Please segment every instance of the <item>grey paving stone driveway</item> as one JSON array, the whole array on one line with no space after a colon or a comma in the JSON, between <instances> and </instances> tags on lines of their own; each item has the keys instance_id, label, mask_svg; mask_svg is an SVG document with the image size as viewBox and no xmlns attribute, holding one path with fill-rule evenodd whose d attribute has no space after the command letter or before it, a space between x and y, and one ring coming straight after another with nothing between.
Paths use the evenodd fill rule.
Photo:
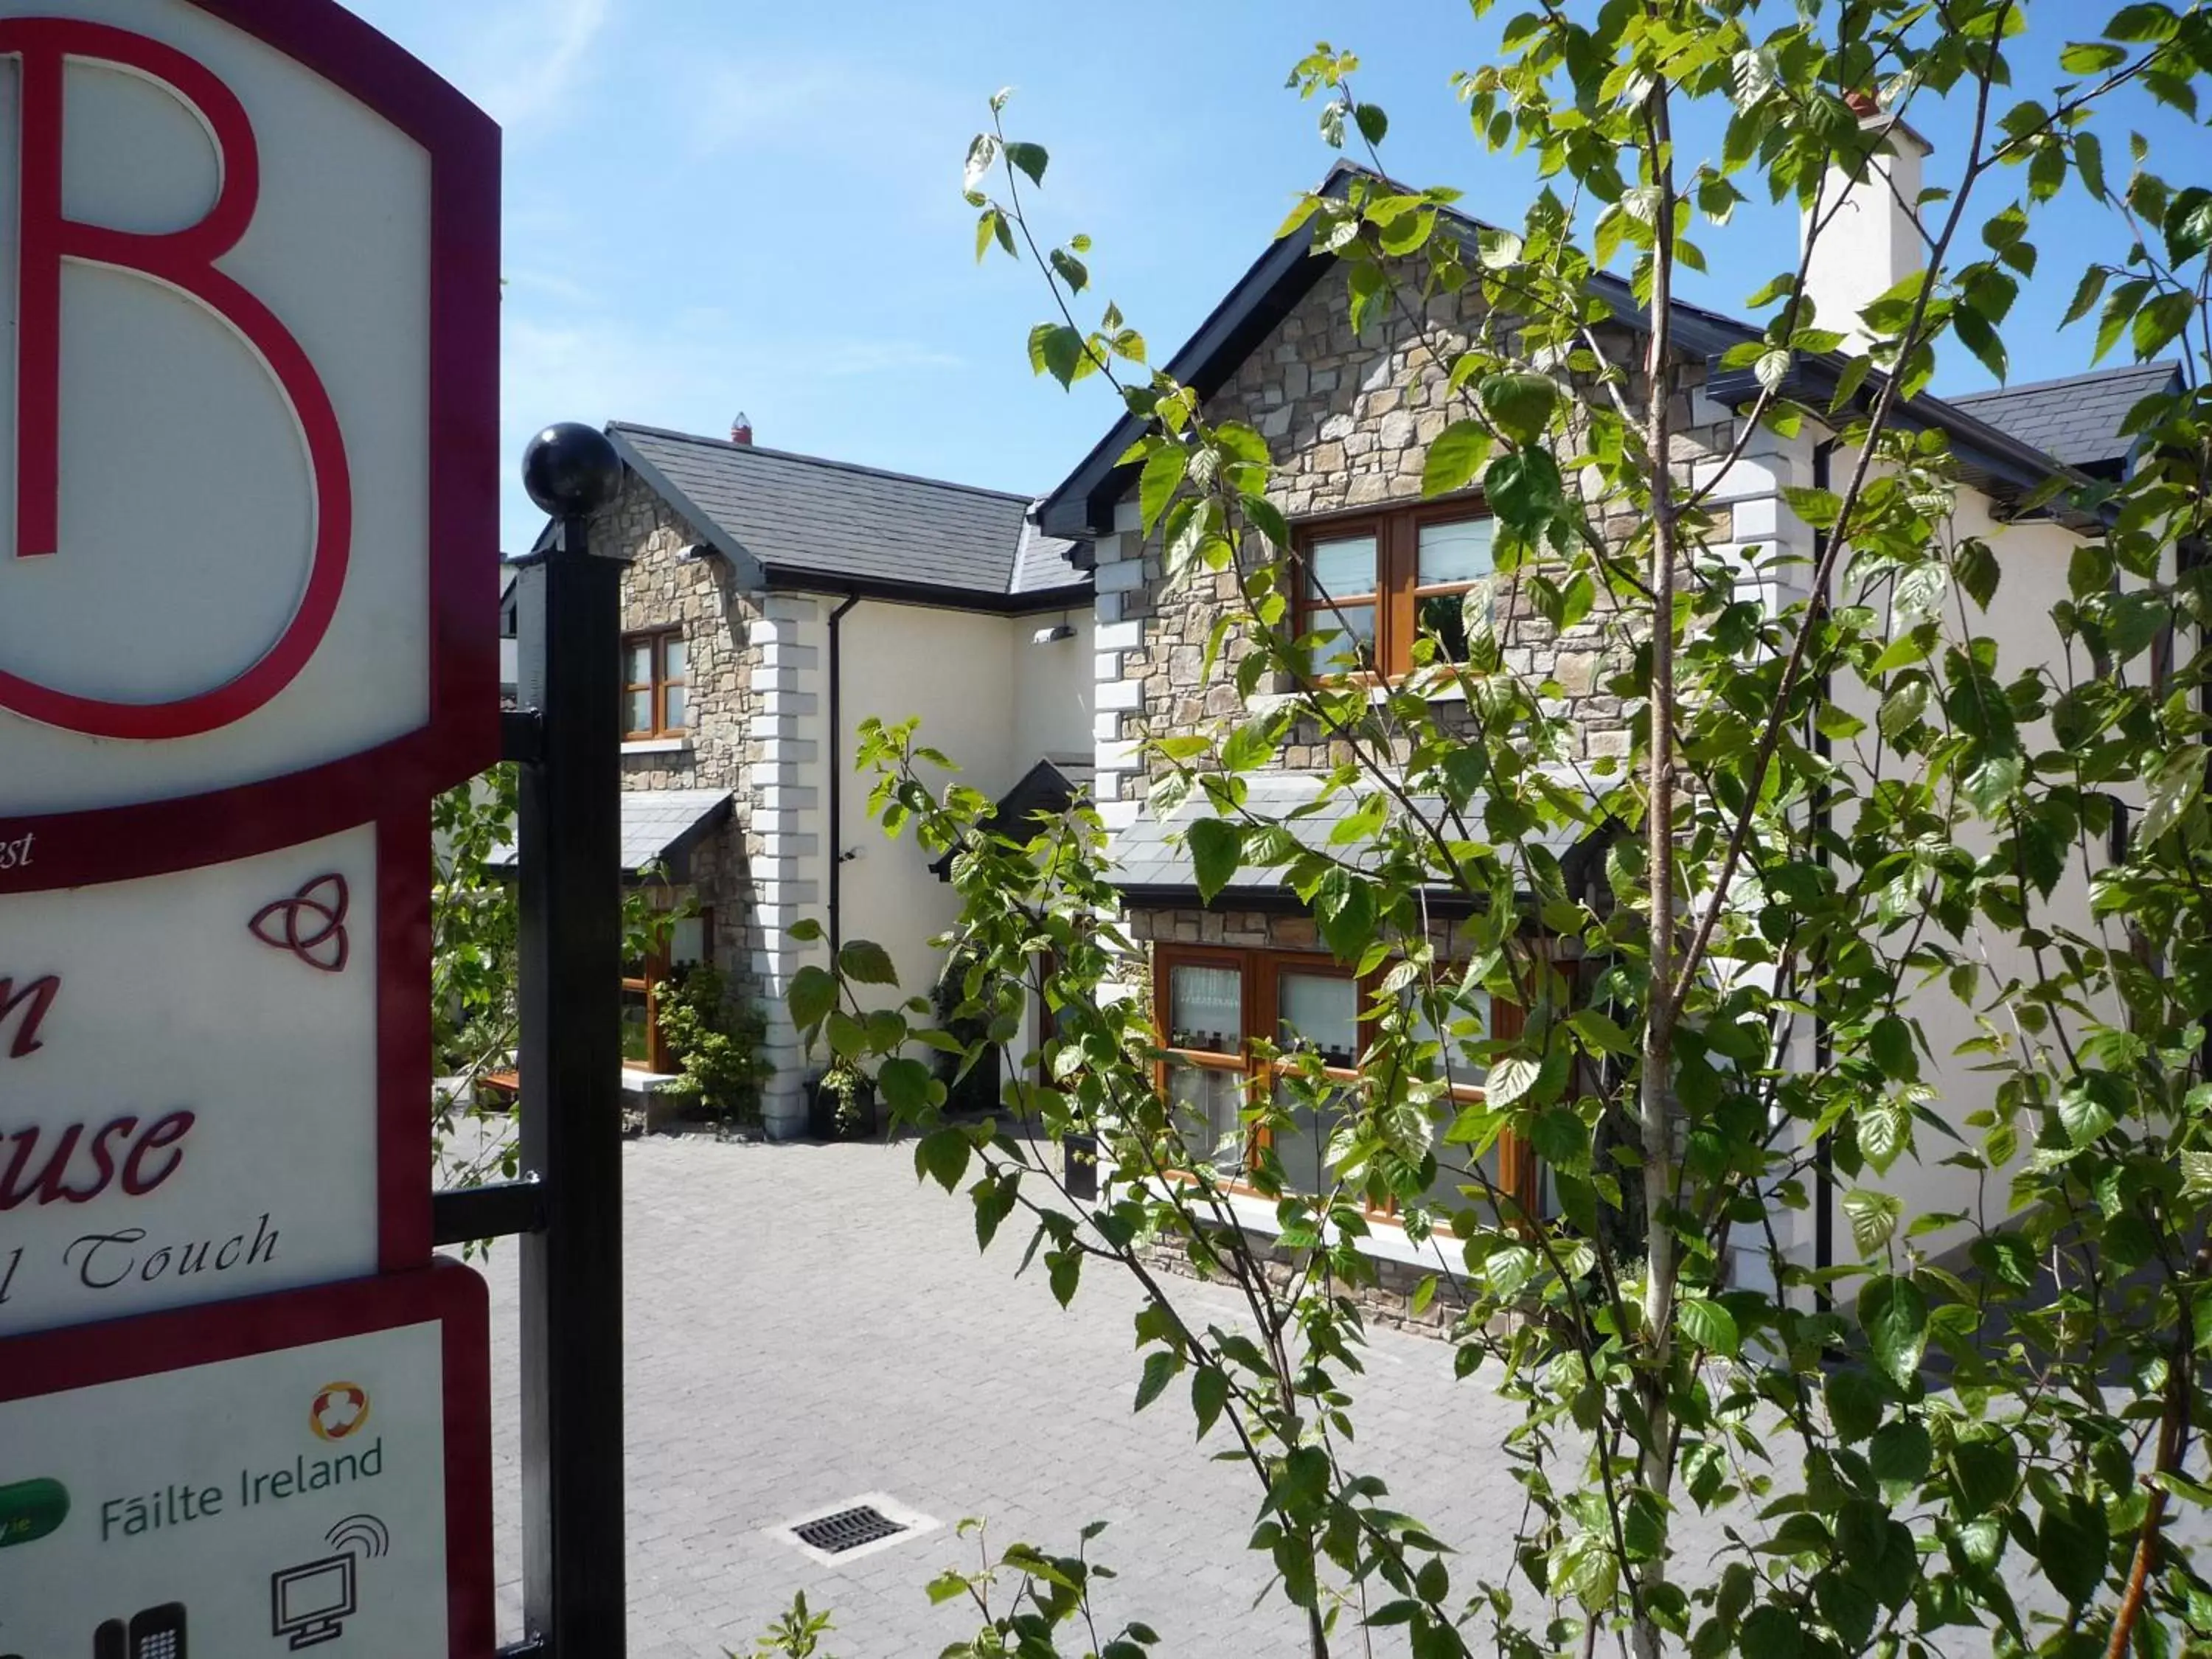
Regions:
<instances>
[{"instance_id":1,"label":"grey paving stone driveway","mask_svg":"<svg viewBox=\"0 0 2212 1659\"><path fill-rule=\"evenodd\" d=\"M750 1642L797 1589L836 1618L836 1659L934 1655L974 1625L957 1607L931 1608L922 1586L965 1550L951 1529L962 1516L988 1516L995 1536L1067 1548L1092 1518L1111 1523L1093 1550L1122 1575L1103 1598L1109 1618L1139 1617L1159 1629L1168 1655L1288 1659L1304 1651L1299 1623L1272 1596L1255 1611L1267 1564L1244 1547L1256 1504L1249 1477L1200 1451L1180 1389L1133 1416L1133 1287L1101 1273L1063 1313L1036 1273L1015 1279L1020 1241L978 1255L967 1200L916 1183L906 1146L750 1146L658 1137L625 1149L630 1650L639 1659L715 1659ZM1443 1344L1377 1332L1358 1419L1364 1463L1476 1564L1499 1569L1520 1504L1498 1448L1510 1414L1478 1382L1455 1383ZM491 1256L502 1630L520 1633L514 1249ZM944 1522L943 1528L845 1565L822 1566L763 1530L878 1492ZM1234 1318L1227 1292L1177 1280L1192 1307Z\"/></svg>"}]
</instances>

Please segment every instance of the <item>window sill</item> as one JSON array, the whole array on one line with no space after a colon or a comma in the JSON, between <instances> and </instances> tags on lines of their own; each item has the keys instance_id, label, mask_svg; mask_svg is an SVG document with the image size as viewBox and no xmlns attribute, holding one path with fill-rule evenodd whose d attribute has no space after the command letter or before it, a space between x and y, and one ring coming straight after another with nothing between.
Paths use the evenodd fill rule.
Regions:
<instances>
[{"instance_id":1,"label":"window sill","mask_svg":"<svg viewBox=\"0 0 2212 1659\"><path fill-rule=\"evenodd\" d=\"M624 756L634 755L673 754L690 751L693 745L690 736L673 737L624 740L621 745L621 751Z\"/></svg>"},{"instance_id":2,"label":"window sill","mask_svg":"<svg viewBox=\"0 0 2212 1659\"><path fill-rule=\"evenodd\" d=\"M1300 701L1300 694L1293 692L1255 693L1247 700L1246 707L1254 715L1265 715L1291 706ZM1465 703L1467 695L1462 686L1452 684L1425 693L1425 700L1432 704ZM1378 681L1368 683L1366 689L1370 707L1381 706L1393 695L1391 688Z\"/></svg>"}]
</instances>

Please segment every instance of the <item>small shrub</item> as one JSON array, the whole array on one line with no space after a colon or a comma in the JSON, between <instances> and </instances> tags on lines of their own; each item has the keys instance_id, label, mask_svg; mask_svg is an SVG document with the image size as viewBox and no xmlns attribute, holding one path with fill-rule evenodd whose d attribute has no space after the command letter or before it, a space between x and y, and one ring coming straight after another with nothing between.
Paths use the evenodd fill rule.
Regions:
<instances>
[{"instance_id":1,"label":"small shrub","mask_svg":"<svg viewBox=\"0 0 2212 1659\"><path fill-rule=\"evenodd\" d=\"M774 1071L760 1053L766 1036L765 1017L757 1007L732 1006L727 999L726 976L710 966L694 964L681 969L660 988L658 1003L661 1030L681 1072L678 1080L668 1086L668 1093L693 1103L698 1110L717 1122L747 1128L758 1128L762 1089Z\"/></svg>"}]
</instances>

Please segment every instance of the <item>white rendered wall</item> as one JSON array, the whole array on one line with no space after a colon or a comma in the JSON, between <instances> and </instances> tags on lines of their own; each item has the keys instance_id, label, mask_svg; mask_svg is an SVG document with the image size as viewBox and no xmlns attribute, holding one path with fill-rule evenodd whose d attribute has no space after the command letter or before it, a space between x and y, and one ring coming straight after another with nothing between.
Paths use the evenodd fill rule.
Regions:
<instances>
[{"instance_id":1,"label":"white rendered wall","mask_svg":"<svg viewBox=\"0 0 2212 1659\"><path fill-rule=\"evenodd\" d=\"M938 749L959 765L959 781L997 798L1036 759L1017 752L1016 687L1011 635L1026 639L1038 624L1028 619L866 600L849 612L842 621L841 726L835 762L843 771L836 851L848 855L840 876L842 938L872 939L888 950L900 977L900 991L872 987L872 1000L887 1006L902 996L930 994L941 959L928 943L958 915L957 894L928 868L932 859L909 833L889 839L868 811L872 775L852 770L860 727L872 715L890 723L919 715L918 741Z\"/></svg>"},{"instance_id":2,"label":"white rendered wall","mask_svg":"<svg viewBox=\"0 0 2212 1659\"><path fill-rule=\"evenodd\" d=\"M1012 618L1009 641L1015 692L1013 755L1018 777L1039 758L1091 760L1093 743L1092 718L1096 625L1088 599L1079 608ZM1074 638L1036 644L1037 633L1060 623L1073 627Z\"/></svg>"},{"instance_id":3,"label":"white rendered wall","mask_svg":"<svg viewBox=\"0 0 2212 1659\"><path fill-rule=\"evenodd\" d=\"M2002 575L1991 610L1967 609L1966 631L1996 641L1998 680L2007 683L2031 668L2045 667L2064 685L2070 677L2066 651L2051 617L2051 608L2067 595L2067 567L2078 538L2048 520L2003 525L1990 519L1985 497L1965 489L1960 496L1952 533L1985 538L1996 556ZM1977 1149L1985 1130L1964 1127L1966 1116L1990 1107L1997 1079L1977 1069L1988 1057L1954 1052L1982 1032L1974 1012L1939 981L1911 991L1903 1011L1921 1025L1929 1052L1922 1058L1922 1077L1937 1093L1930 1106ZM1962 1212L1996 1225L2008 1215L2008 1178L2002 1173L1986 1177L1942 1162L1960 1146L1923 1123L1915 1126L1916 1158L1902 1158L1884 1175L1864 1174L1863 1183L1900 1198L1906 1223L1926 1214ZM1931 931L1930 937L1983 962L1982 1002L2012 977L2032 985L2036 970L2032 954L2002 935L1978 931L1961 940ZM2034 902L2034 923L2091 933L2086 875L2077 850L2051 899ZM1853 676L1837 681L1836 701L1869 723L1869 732L1837 750L1870 756L1874 702ZM1955 1226L1915 1241L1916 1249L1935 1255L1962 1245L1971 1235ZM1998 837L1986 826L1967 825L1958 839L1978 855L1993 848ZM2031 754L2049 746L2047 722L2022 728L2021 739ZM1947 641L1962 635L1956 598L1946 603L1941 627ZM1855 1253L1841 1212L1837 1222L1837 1258L1847 1261ZM2086 678L2093 671L2077 646L2070 678ZM2020 1125L2021 1155L2033 1144L2036 1125ZM1850 457L1839 451L1835 463L1837 477L1847 476ZM2089 848L2094 866L2106 862L2100 843ZM1893 755L1884 769L1887 776L1899 772ZM1838 1176L1838 1194L1850 1184Z\"/></svg>"}]
</instances>

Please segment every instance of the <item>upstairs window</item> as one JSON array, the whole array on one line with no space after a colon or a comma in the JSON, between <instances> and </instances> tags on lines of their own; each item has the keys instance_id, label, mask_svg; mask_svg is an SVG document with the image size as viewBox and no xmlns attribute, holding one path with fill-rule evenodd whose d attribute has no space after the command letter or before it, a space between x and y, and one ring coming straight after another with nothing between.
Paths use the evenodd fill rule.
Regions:
<instances>
[{"instance_id":1,"label":"upstairs window","mask_svg":"<svg viewBox=\"0 0 2212 1659\"><path fill-rule=\"evenodd\" d=\"M629 741L681 736L689 731L688 647L680 629L627 635L623 642L624 736Z\"/></svg>"},{"instance_id":2,"label":"upstairs window","mask_svg":"<svg viewBox=\"0 0 2212 1659\"><path fill-rule=\"evenodd\" d=\"M1464 662L1468 652L1468 612L1490 616L1493 592L1492 522L1486 514L1455 504L1409 507L1309 527L1296 538L1300 568L1297 625L1301 633L1328 635L1316 651L1316 667L1326 674L1401 675L1412 667L1414 640L1425 635L1435 639L1437 661Z\"/></svg>"}]
</instances>

